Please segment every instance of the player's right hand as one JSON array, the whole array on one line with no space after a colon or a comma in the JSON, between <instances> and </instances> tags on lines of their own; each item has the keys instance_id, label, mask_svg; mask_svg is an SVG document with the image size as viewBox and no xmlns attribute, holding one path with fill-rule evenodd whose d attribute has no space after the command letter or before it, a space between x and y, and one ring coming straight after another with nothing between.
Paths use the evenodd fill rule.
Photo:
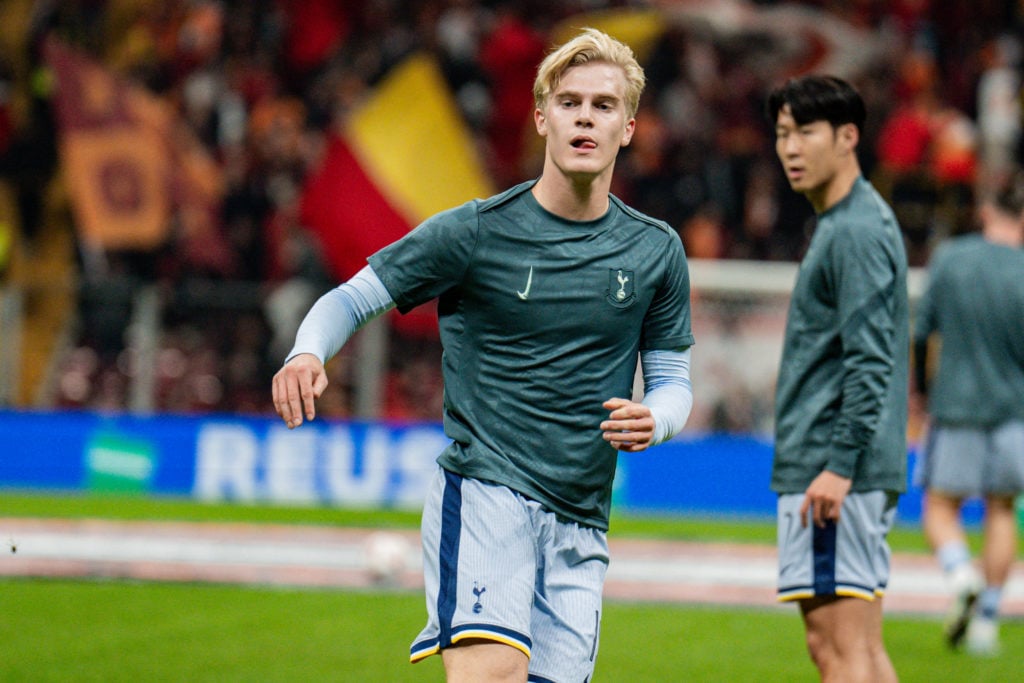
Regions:
<instances>
[{"instance_id":1,"label":"player's right hand","mask_svg":"<svg viewBox=\"0 0 1024 683\"><path fill-rule=\"evenodd\" d=\"M291 430L302 424L304 418L312 421L315 417L315 399L321 396L328 383L323 363L316 356L307 353L297 355L291 359L275 374L272 384L273 403L277 412Z\"/></svg>"},{"instance_id":2,"label":"player's right hand","mask_svg":"<svg viewBox=\"0 0 1024 683\"><path fill-rule=\"evenodd\" d=\"M800 509L801 525L806 528L808 521L808 510L812 513L814 525L820 528L825 528L827 520L838 523L840 518L842 505L852 485L852 480L827 470L823 470L811 483L805 492L805 496Z\"/></svg>"}]
</instances>

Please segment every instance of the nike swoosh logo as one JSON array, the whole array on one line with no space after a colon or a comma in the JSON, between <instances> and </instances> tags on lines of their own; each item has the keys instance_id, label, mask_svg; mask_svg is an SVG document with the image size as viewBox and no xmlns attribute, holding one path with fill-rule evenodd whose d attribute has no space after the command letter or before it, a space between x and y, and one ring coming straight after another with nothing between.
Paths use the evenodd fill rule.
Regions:
<instances>
[{"instance_id":1,"label":"nike swoosh logo","mask_svg":"<svg viewBox=\"0 0 1024 683\"><path fill-rule=\"evenodd\" d=\"M525 290L516 292L519 298L524 301L528 299L529 294L532 284L533 267L531 265L528 277L528 279Z\"/></svg>"}]
</instances>

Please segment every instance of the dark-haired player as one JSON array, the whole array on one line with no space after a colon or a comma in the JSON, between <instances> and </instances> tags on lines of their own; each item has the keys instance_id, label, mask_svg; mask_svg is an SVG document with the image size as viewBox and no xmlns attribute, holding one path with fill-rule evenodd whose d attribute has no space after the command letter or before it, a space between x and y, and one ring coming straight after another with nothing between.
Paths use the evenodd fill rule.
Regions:
<instances>
[{"instance_id":1,"label":"dark-haired player","mask_svg":"<svg viewBox=\"0 0 1024 683\"><path fill-rule=\"evenodd\" d=\"M890 553L886 538L894 520L897 497L906 484L909 330L906 258L900 229L891 209L862 175L856 152L866 112L861 96L845 81L827 76L810 76L788 81L769 95L766 112L776 131L776 152L792 189L808 198L817 215L817 226L801 265L791 300L776 394L776 440L771 489L778 493L779 600L799 602L809 651L823 681L888 683L897 679L882 638L882 598L889 576Z\"/></svg>"}]
</instances>

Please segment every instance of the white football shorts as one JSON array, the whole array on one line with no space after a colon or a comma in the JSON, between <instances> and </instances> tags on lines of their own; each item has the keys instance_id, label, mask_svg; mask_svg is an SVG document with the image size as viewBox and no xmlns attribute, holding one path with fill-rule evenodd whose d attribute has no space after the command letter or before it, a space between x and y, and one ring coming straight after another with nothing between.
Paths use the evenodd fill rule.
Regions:
<instances>
[{"instance_id":1,"label":"white football shorts","mask_svg":"<svg viewBox=\"0 0 1024 683\"><path fill-rule=\"evenodd\" d=\"M808 510L806 527L801 524L799 511L804 499L804 493L780 495L778 501L778 552L779 558L778 597L779 601L792 601L824 596L856 597L870 601L883 595L889 579L891 553L886 537L894 523L898 494L879 490L848 494L842 503L839 522L829 521L822 529L813 523L812 510Z\"/></svg>"},{"instance_id":2,"label":"white football shorts","mask_svg":"<svg viewBox=\"0 0 1024 683\"><path fill-rule=\"evenodd\" d=\"M1015 496L1024 491L1024 421L1013 420L989 429L938 425L932 427L915 469L915 483L921 487L950 495L963 497L992 495Z\"/></svg>"},{"instance_id":3,"label":"white football shorts","mask_svg":"<svg viewBox=\"0 0 1024 683\"><path fill-rule=\"evenodd\" d=\"M606 532L561 519L538 503L506 487L460 476L439 467L430 485L424 505L422 532L428 623L411 646L410 658L414 663L468 638L491 640L517 649L529 656L529 681L539 683L552 681L585 683L592 676L599 642L602 591L609 559Z\"/></svg>"}]
</instances>

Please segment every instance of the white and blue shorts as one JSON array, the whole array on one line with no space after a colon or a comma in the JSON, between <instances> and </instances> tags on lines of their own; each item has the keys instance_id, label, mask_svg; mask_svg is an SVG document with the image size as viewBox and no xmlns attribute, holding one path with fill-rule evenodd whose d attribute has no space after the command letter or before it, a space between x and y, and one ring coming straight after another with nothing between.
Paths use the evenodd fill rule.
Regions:
<instances>
[{"instance_id":1,"label":"white and blue shorts","mask_svg":"<svg viewBox=\"0 0 1024 683\"><path fill-rule=\"evenodd\" d=\"M870 601L883 595L889 579L891 554L887 539L895 518L897 494L880 490L848 494L843 502L838 523L829 519L823 527L815 526L812 517L812 510L808 510L806 524L802 526L799 511L805 497L803 493L780 495L778 501L778 548L779 570L777 597L779 601L793 601L828 596L855 597Z\"/></svg>"},{"instance_id":2,"label":"white and blue shorts","mask_svg":"<svg viewBox=\"0 0 1024 683\"><path fill-rule=\"evenodd\" d=\"M517 648L529 657L529 682L585 683L592 675L599 642L602 591L609 559L606 532L563 520L532 500L506 487L462 477L439 467L426 494L422 525L425 588L429 622L412 644L410 658L414 663L467 638L490 640Z\"/></svg>"},{"instance_id":3,"label":"white and blue shorts","mask_svg":"<svg viewBox=\"0 0 1024 683\"><path fill-rule=\"evenodd\" d=\"M916 485L952 496L1015 496L1024 491L1024 421L1013 420L988 429L981 428L935 425L929 432L928 439L915 468L914 479Z\"/></svg>"}]
</instances>

